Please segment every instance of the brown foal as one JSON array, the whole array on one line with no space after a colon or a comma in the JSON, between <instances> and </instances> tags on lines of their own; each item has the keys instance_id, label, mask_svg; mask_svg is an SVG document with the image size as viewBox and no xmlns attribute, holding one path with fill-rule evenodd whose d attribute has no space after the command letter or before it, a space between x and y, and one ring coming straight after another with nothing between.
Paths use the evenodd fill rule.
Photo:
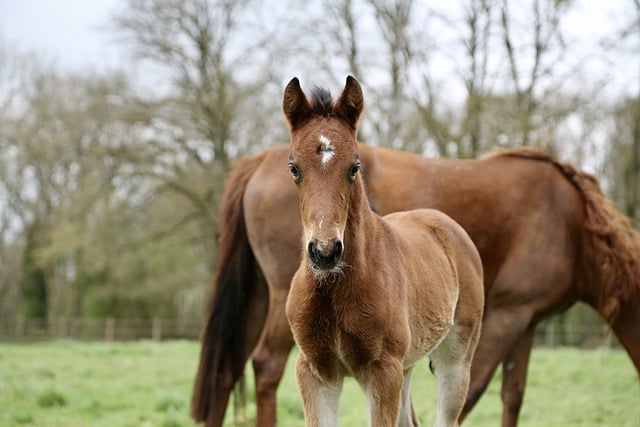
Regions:
<instances>
[{"instance_id":1,"label":"brown foal","mask_svg":"<svg viewBox=\"0 0 640 427\"><path fill-rule=\"evenodd\" d=\"M286 314L300 352L296 364L296 380L302 397L306 426L336 426L338 419L338 404L344 376L354 376L368 399L371 426L415 426L417 422L411 403L410 380L414 365L429 354L437 376L438 404L435 426L455 426L464 405L468 389L472 357L479 338L484 302L482 263L476 247L461 226L440 211L425 209L402 212L380 217L369 206L360 172L361 165L356 138L357 124L363 108L363 94L355 78L348 77L342 95L333 103L327 91L316 89L309 101L295 78L286 86L283 107L291 132L289 169L298 189L303 230L304 249L301 264L294 276L286 306Z\"/></svg>"}]
</instances>

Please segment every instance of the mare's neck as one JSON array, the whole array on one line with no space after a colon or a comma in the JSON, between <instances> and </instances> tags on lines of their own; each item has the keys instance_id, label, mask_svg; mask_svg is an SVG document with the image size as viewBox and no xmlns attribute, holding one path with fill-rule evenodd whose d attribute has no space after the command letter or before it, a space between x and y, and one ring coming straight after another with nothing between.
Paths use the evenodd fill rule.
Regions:
<instances>
[{"instance_id":1,"label":"mare's neck","mask_svg":"<svg viewBox=\"0 0 640 427\"><path fill-rule=\"evenodd\" d=\"M623 302L617 314L610 324L613 330L630 357L639 375L640 375L640 326L640 302L635 300Z\"/></svg>"},{"instance_id":2,"label":"mare's neck","mask_svg":"<svg viewBox=\"0 0 640 427\"><path fill-rule=\"evenodd\" d=\"M617 296L605 296L599 288L592 286L592 291L588 292L581 299L598 312L609 325L630 357L640 376L640 326L640 295L635 294L627 299Z\"/></svg>"}]
</instances>

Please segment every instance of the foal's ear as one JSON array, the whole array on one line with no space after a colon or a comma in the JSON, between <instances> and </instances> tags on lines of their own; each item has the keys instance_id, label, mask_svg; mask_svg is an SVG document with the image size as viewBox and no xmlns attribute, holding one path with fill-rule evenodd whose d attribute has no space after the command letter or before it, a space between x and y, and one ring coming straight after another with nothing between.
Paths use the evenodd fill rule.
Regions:
<instances>
[{"instance_id":1,"label":"foal's ear","mask_svg":"<svg viewBox=\"0 0 640 427\"><path fill-rule=\"evenodd\" d=\"M342 93L336 102L335 111L342 119L346 120L349 125L355 130L358 124L359 118L363 110L364 103L362 90L359 84L355 78L351 76L348 76Z\"/></svg>"},{"instance_id":2,"label":"foal's ear","mask_svg":"<svg viewBox=\"0 0 640 427\"><path fill-rule=\"evenodd\" d=\"M283 110L291 129L294 130L304 123L312 114L312 109L305 95L300 86L298 78L294 77L288 84L285 89L283 101Z\"/></svg>"}]
</instances>

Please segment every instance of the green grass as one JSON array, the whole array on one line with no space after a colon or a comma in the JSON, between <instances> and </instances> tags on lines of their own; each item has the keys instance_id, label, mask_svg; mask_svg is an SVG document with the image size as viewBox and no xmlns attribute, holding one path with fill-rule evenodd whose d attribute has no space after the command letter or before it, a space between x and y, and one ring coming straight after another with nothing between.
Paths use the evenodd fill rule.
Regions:
<instances>
[{"instance_id":1,"label":"green grass","mask_svg":"<svg viewBox=\"0 0 640 427\"><path fill-rule=\"evenodd\" d=\"M198 356L198 344L194 342L83 343L62 341L36 344L0 344L0 426L72 427L77 426L141 426L176 427L193 425L188 416L190 394ZM522 427L545 426L607 426L640 427L640 383L636 372L625 353L611 350L582 351L571 349L536 349L532 355L527 391L520 419ZM414 402L423 425L431 425L434 417L436 395L435 382L425 363L421 363L414 374L413 385ZM304 426L303 416L293 374L293 363L289 363L285 377L279 391L279 425L286 427ZM353 380L346 380L341 401L341 426L365 426L367 421L364 397ZM498 374L465 425L472 426L500 426L499 374ZM245 412L250 421L255 413L251 375L248 371L247 388L250 404ZM232 425L233 416L229 413L227 425Z\"/></svg>"}]
</instances>

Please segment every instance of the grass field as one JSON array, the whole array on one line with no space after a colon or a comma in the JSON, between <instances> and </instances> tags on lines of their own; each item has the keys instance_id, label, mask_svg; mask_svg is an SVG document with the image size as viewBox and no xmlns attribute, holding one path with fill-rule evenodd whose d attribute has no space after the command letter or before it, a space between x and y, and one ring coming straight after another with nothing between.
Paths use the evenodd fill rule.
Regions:
<instances>
[{"instance_id":1,"label":"grass field","mask_svg":"<svg viewBox=\"0 0 640 427\"><path fill-rule=\"evenodd\" d=\"M65 341L33 344L0 344L0 426L84 427L145 426L172 427L193 425L188 416L189 398L198 355L198 344L194 342L78 343ZM640 381L626 354L620 351L606 350L581 351L572 349L535 349L532 357L527 392L521 416L521 426L590 426L640 427ZM423 362L414 374L413 385L414 402L423 426L432 425L435 405L435 381ZM302 412L292 371L293 363L289 363L286 375L279 392L279 408L280 426L289 427L303 426ZM499 426L501 412L498 376L464 425L470 426ZM366 426L365 399L354 381L347 381L341 399L341 426ZM247 380L249 400L253 401L252 380ZM246 415L250 420L256 408L250 404ZM228 416L228 426L232 425L232 416Z\"/></svg>"}]
</instances>

